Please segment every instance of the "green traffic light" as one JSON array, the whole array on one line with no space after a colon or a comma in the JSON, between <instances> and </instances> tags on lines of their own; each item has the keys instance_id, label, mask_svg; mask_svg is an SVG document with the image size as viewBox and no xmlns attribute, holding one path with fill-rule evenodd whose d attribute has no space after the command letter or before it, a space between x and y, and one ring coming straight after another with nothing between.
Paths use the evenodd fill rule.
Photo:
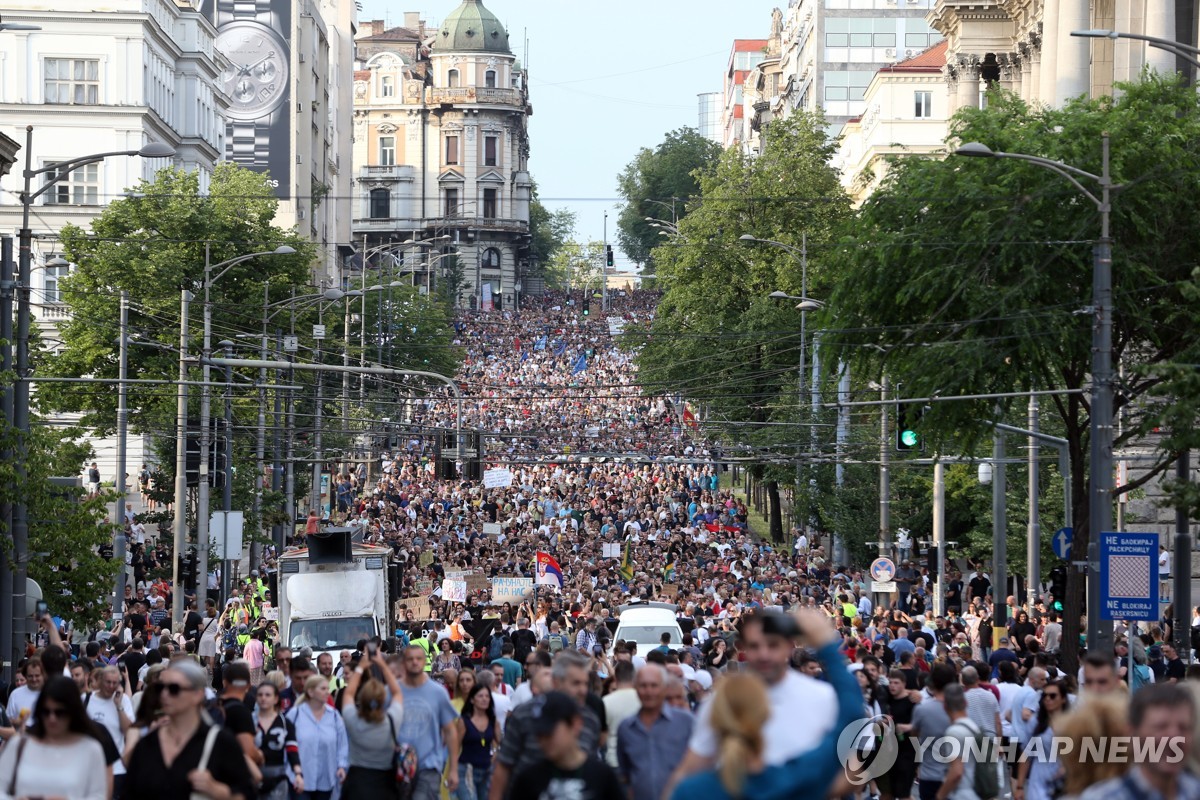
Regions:
<instances>
[{"instance_id":1,"label":"green traffic light","mask_svg":"<svg viewBox=\"0 0 1200 800\"><path fill-rule=\"evenodd\" d=\"M913 430L903 430L900 435L900 439L903 445L907 447L916 447L919 442L918 434Z\"/></svg>"}]
</instances>

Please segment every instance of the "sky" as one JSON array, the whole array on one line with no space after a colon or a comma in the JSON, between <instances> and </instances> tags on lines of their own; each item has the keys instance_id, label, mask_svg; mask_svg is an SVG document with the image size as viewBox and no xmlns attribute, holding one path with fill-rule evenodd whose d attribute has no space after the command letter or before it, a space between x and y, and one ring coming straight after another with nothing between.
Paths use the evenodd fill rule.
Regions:
<instances>
[{"instance_id":1,"label":"sky","mask_svg":"<svg viewBox=\"0 0 1200 800\"><path fill-rule=\"evenodd\" d=\"M616 242L615 221L620 208L615 179L642 147L655 147L670 130L698 124L698 93L722 90L722 79L734 38L767 38L774 6L787 8L784 0L605 0L483 0L506 26L514 52L529 68L531 169L543 203L551 209L566 207L578 213L577 239L603 239L608 210L608 242ZM363 0L359 20L383 19L401 26L404 11L420 11L429 26L438 23L459 5L457 0ZM617 250L617 269L634 268Z\"/></svg>"}]
</instances>

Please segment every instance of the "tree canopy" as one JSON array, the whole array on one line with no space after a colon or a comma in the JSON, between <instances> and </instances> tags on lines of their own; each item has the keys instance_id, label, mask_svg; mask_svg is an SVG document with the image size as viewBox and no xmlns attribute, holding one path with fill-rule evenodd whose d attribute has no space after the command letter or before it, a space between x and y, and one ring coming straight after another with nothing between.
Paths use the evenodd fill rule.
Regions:
<instances>
[{"instance_id":1,"label":"tree canopy","mask_svg":"<svg viewBox=\"0 0 1200 800\"><path fill-rule=\"evenodd\" d=\"M896 158L882 186L867 200L829 262L836 275L826 320L829 345L862 376L888 374L904 397L992 393L1051 388L1069 390L1042 403L1069 444L1074 482L1075 548L1082 553L1089 541L1087 463L1092 321L1092 250L1100 230L1099 209L1071 184L1051 171L1016 159ZM1153 77L1124 87L1118 98L1076 99L1060 109L1030 108L1010 94L993 93L987 110L962 110L952 124L951 142L979 141L995 151L1036 155L1100 174L1102 131L1111 134L1113 181L1127 184L1114 201L1112 215L1114 296L1113 361L1123 372L1114 389L1114 413L1124 417L1116 448L1142 441L1169 418L1195 420L1198 394L1172 396L1161 369L1166 363L1198 363L1196 252L1200 252L1199 199L1192 190L1200 171L1200 110L1194 90ZM930 403L921 425L934 453L967 453L988 429L987 421L1005 415L1016 399ZM1082 582L1072 570L1065 607L1066 641L1071 640L1079 620ZM1143 474L1117 491L1130 491L1159 475L1175 455L1168 446Z\"/></svg>"},{"instance_id":2,"label":"tree canopy","mask_svg":"<svg viewBox=\"0 0 1200 800\"><path fill-rule=\"evenodd\" d=\"M617 221L619 245L624 252L633 262L644 265L653 261L653 251L662 241L659 230L648 223L646 217L673 221L672 217L683 217L690 199L700 192L700 175L716 163L722 152L719 145L703 137L694 128L686 127L669 132L655 148L642 148L618 177L618 191L626 201Z\"/></svg>"}]
</instances>

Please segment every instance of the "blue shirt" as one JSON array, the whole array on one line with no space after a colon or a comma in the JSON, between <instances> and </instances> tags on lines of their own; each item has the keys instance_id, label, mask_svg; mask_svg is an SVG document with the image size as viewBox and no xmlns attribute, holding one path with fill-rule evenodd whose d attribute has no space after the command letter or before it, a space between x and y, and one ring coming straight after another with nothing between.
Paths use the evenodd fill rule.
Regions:
<instances>
[{"instance_id":1,"label":"blue shirt","mask_svg":"<svg viewBox=\"0 0 1200 800\"><path fill-rule=\"evenodd\" d=\"M686 711L665 705L649 729L646 727L637 712L620 723L617 735L617 753L620 775L632 790L632 800L659 800L673 771L683 759L692 733L695 718Z\"/></svg>"},{"instance_id":2,"label":"blue shirt","mask_svg":"<svg viewBox=\"0 0 1200 800\"><path fill-rule=\"evenodd\" d=\"M401 683L404 711L403 721L398 734L398 740L411 746L417 751L418 769L435 769L440 772L445 766L448 755L442 735L441 729L458 718L459 714L452 706L446 688L427 678L419 687L411 687L405 683Z\"/></svg>"},{"instance_id":3,"label":"blue shirt","mask_svg":"<svg viewBox=\"0 0 1200 800\"><path fill-rule=\"evenodd\" d=\"M838 707L838 720L817 746L781 765L768 767L758 774L747 776L741 797L759 800L781 800L804 797L825 797L835 778L844 771L837 749L839 736L845 727L863 715L862 694L855 676L849 672L846 662L839 652L839 642L823 645L817 654L825 675L836 692ZM686 779L677 785L670 800L692 800L699 797L708 800L733 800L725 789L716 770L708 770Z\"/></svg>"},{"instance_id":4,"label":"blue shirt","mask_svg":"<svg viewBox=\"0 0 1200 800\"><path fill-rule=\"evenodd\" d=\"M307 703L299 703L284 716L294 724L306 790L329 791L340 785L336 773L338 769L348 770L350 765L348 739L344 723L339 712L331 707L325 708L322 718L318 721Z\"/></svg>"},{"instance_id":5,"label":"blue shirt","mask_svg":"<svg viewBox=\"0 0 1200 800\"><path fill-rule=\"evenodd\" d=\"M915 644L906 638L896 638L887 645L893 652L898 662L900 656L904 653L915 653Z\"/></svg>"}]
</instances>

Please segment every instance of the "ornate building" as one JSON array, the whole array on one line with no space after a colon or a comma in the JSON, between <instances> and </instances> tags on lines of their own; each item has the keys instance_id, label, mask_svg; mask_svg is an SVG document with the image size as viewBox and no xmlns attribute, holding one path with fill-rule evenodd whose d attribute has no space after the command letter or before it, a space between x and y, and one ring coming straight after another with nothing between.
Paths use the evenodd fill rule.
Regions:
<instances>
[{"instance_id":1,"label":"ornate building","mask_svg":"<svg viewBox=\"0 0 1200 800\"><path fill-rule=\"evenodd\" d=\"M946 37L948 44L945 76L950 88L951 113L961 107L979 105L988 86L994 84L1019 94L1024 100L1058 107L1071 97L1086 94L1095 96L1112 92L1114 82L1135 80L1144 65L1160 71L1174 70L1174 56L1135 41L1071 37L1071 31L1097 28L1174 39L1174 5L1156 0L939 0L928 17L931 24Z\"/></svg>"},{"instance_id":2,"label":"ornate building","mask_svg":"<svg viewBox=\"0 0 1200 800\"><path fill-rule=\"evenodd\" d=\"M406 15L404 28L383 29L382 25L367 22L357 43L364 68L355 71L354 156L356 180L355 245L370 267L384 265L398 277L428 290L449 289L459 303L473 308L510 307L521 293L534 287L521 285L529 266L531 181L528 170L528 118L531 114L524 70L511 51L508 34L497 18L477 0L464 0L437 29L427 29L415 14Z\"/></svg>"}]
</instances>

